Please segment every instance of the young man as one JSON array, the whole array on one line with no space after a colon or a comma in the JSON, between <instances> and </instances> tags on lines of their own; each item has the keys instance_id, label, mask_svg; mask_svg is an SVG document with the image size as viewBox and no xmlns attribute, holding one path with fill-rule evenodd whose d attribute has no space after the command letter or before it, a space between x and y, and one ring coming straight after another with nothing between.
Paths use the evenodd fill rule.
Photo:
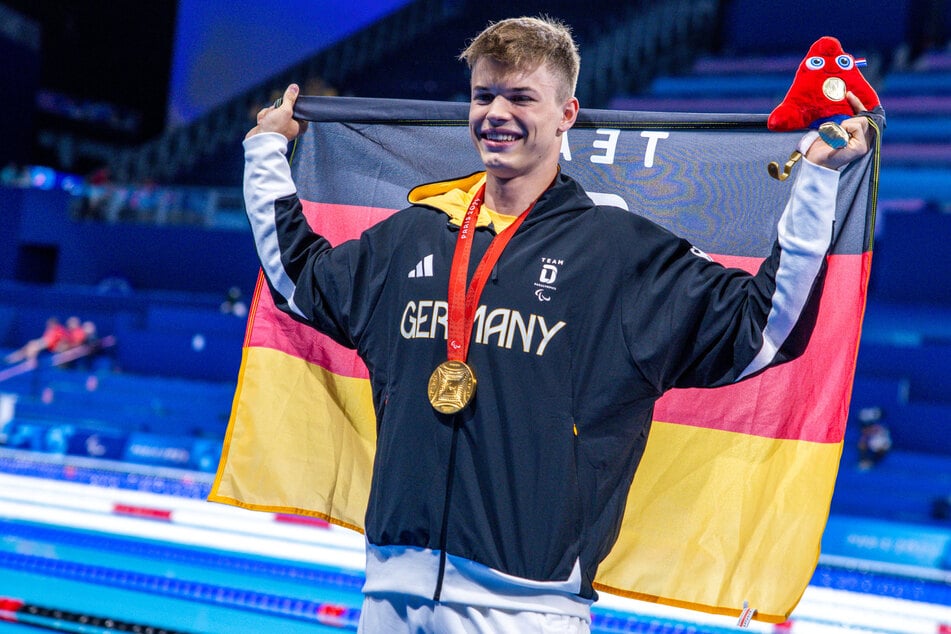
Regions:
<instances>
[{"instance_id":1,"label":"young man","mask_svg":"<svg viewBox=\"0 0 951 634\"><path fill-rule=\"evenodd\" d=\"M803 141L804 160L772 253L755 276L714 264L686 242L635 214L594 204L558 164L562 136L575 122L580 107L574 93L580 57L568 29L548 19L518 18L489 25L461 55L471 67L470 133L486 173L418 187L409 194L411 206L335 249L306 226L284 153L302 126L291 117L299 89L290 85L280 106L263 109L246 139L245 199L259 254L277 306L359 352L369 369L378 423L377 451L366 519L367 573L361 629L366 632L588 632L595 572L616 539L629 487L646 442L654 403L669 387L714 387L735 382L799 354L807 339L832 231L839 168L868 151L867 119L856 117L842 124L852 137L844 149ZM557 258L557 291L542 302L533 292L543 258ZM407 279L422 254L432 254L433 277ZM428 321L433 337L407 336L406 316ZM504 319L513 326L504 338L497 327Z\"/></svg>"}]
</instances>

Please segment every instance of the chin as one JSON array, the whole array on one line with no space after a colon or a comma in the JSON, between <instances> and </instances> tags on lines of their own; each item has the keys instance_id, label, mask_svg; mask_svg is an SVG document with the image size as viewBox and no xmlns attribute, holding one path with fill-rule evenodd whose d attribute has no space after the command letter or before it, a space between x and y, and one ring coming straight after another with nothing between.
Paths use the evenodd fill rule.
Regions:
<instances>
[{"instance_id":1,"label":"chin","mask_svg":"<svg viewBox=\"0 0 951 634\"><path fill-rule=\"evenodd\" d=\"M517 172L507 166L502 166L487 164L485 167L486 172L495 178L503 180L508 180L517 175Z\"/></svg>"},{"instance_id":2,"label":"chin","mask_svg":"<svg viewBox=\"0 0 951 634\"><path fill-rule=\"evenodd\" d=\"M504 159L497 154L483 154L482 161L486 170L496 176L505 177L515 170L514 169L510 162Z\"/></svg>"}]
</instances>

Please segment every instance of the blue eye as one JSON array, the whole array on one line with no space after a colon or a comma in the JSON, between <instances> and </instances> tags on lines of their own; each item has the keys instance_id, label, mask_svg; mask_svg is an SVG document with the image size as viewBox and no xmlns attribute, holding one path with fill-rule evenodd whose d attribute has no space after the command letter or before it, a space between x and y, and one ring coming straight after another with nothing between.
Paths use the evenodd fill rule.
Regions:
<instances>
[{"instance_id":1,"label":"blue eye","mask_svg":"<svg viewBox=\"0 0 951 634\"><path fill-rule=\"evenodd\" d=\"M852 68L854 64L852 57L848 55L840 55L835 59L838 66L844 70L848 70Z\"/></svg>"},{"instance_id":2,"label":"blue eye","mask_svg":"<svg viewBox=\"0 0 951 634\"><path fill-rule=\"evenodd\" d=\"M825 64L825 59L819 56L814 56L806 59L806 64L807 68L814 70L822 69Z\"/></svg>"}]
</instances>

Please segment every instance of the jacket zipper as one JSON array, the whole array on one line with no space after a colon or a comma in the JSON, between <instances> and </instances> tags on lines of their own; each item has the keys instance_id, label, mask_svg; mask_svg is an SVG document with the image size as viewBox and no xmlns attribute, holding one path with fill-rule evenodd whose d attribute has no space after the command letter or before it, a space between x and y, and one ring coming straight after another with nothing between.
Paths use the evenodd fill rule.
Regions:
<instances>
[{"instance_id":1,"label":"jacket zipper","mask_svg":"<svg viewBox=\"0 0 951 634\"><path fill-rule=\"evenodd\" d=\"M457 441L460 424L458 415L454 415L449 458L447 468L446 490L441 530L438 547L440 552L438 572L433 598L437 603L440 599L445 571L447 555L446 550L448 538L448 527L454 469L457 446Z\"/></svg>"}]
</instances>

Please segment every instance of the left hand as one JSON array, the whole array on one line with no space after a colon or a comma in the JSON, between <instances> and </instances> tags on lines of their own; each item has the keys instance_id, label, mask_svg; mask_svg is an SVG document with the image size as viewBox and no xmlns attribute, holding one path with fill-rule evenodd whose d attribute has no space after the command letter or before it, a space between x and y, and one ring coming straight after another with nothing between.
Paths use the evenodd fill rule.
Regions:
<instances>
[{"instance_id":1,"label":"left hand","mask_svg":"<svg viewBox=\"0 0 951 634\"><path fill-rule=\"evenodd\" d=\"M811 162L832 169L838 169L864 155L871 149L872 137L868 119L864 116L856 116L843 121L840 125L849 135L849 140L846 146L840 149L834 149L821 139L817 139L806 152L805 157ZM866 110L859 98L850 91L845 94L855 114Z\"/></svg>"},{"instance_id":2,"label":"left hand","mask_svg":"<svg viewBox=\"0 0 951 634\"><path fill-rule=\"evenodd\" d=\"M306 130L307 125L306 121L294 119L293 110L300 90L297 84L290 84L283 94L280 105L274 105L261 109L256 116L256 125L247 133L245 139L262 132L276 132L281 134L290 141L294 140L297 136Z\"/></svg>"}]
</instances>

